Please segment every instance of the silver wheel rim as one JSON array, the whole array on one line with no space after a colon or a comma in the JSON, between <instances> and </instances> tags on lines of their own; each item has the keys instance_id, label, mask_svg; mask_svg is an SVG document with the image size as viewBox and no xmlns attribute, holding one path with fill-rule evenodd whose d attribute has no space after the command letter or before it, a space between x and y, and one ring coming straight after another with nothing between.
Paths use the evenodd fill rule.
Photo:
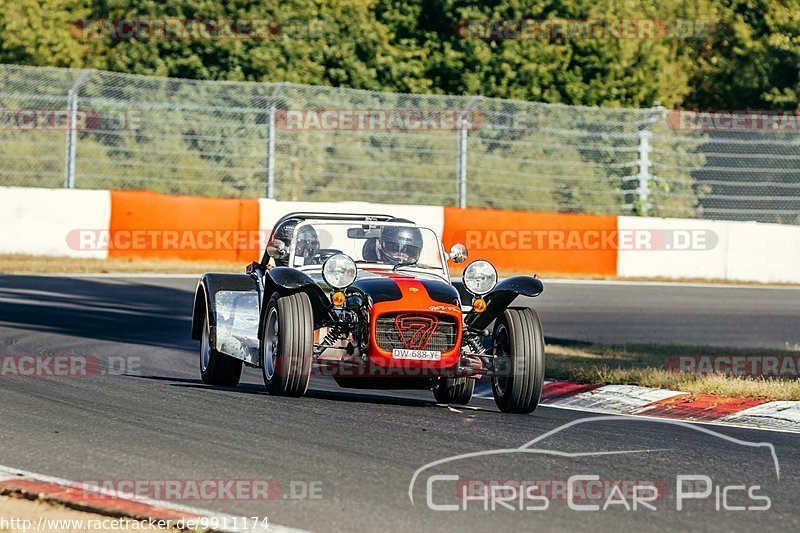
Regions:
<instances>
[{"instance_id":1,"label":"silver wheel rim","mask_svg":"<svg viewBox=\"0 0 800 533\"><path fill-rule=\"evenodd\" d=\"M278 314L276 308L271 308L267 318L266 328L263 341L264 351L262 355L263 363L264 375L267 380L271 380L275 372L275 359L277 355L278 348L279 326Z\"/></svg>"},{"instance_id":2,"label":"silver wheel rim","mask_svg":"<svg viewBox=\"0 0 800 533\"><path fill-rule=\"evenodd\" d=\"M508 339L508 331L505 326L506 325L500 324L495 333L495 338L493 341L493 354L507 357L511 354L506 353L509 351L508 346L510 339ZM493 383L496 392L500 397L505 395L508 383L508 376L495 376ZM507 371L511 373L510 361L507 362ZM496 342L499 340L503 340L504 344L500 342Z\"/></svg>"},{"instance_id":3,"label":"silver wheel rim","mask_svg":"<svg viewBox=\"0 0 800 533\"><path fill-rule=\"evenodd\" d=\"M204 326L201 339L200 358L201 368L202 372L207 370L210 358L210 337L208 324L206 323Z\"/></svg>"}]
</instances>

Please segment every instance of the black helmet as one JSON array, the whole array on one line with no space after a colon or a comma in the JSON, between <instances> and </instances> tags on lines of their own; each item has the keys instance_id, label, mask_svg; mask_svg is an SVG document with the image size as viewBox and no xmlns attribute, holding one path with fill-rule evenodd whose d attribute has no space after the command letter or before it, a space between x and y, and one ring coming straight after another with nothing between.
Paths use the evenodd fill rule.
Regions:
<instances>
[{"instance_id":1,"label":"black helmet","mask_svg":"<svg viewBox=\"0 0 800 533\"><path fill-rule=\"evenodd\" d=\"M393 222L408 223L408 226L383 226L379 242L379 248L384 261L391 264L409 263L418 261L422 250L423 242L422 232L416 227L412 221L400 218L392 218L387 222Z\"/></svg>"},{"instance_id":2,"label":"black helmet","mask_svg":"<svg viewBox=\"0 0 800 533\"><path fill-rule=\"evenodd\" d=\"M313 257L319 248L319 242L316 230L311 225L305 225L301 229L295 241L296 245L294 252L296 257L302 257L306 260ZM293 240L296 228L303 220L296 218L292 218L284 221L275 229L273 238L282 241L288 250ZM288 266L288 256L284 259L276 259L276 266Z\"/></svg>"}]
</instances>

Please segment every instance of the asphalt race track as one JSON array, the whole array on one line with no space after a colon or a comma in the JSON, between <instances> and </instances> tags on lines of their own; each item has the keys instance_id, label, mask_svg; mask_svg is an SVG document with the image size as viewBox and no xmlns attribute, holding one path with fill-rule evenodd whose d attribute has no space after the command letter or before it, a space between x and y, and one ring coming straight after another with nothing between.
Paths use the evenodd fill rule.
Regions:
<instances>
[{"instance_id":1,"label":"asphalt race track","mask_svg":"<svg viewBox=\"0 0 800 533\"><path fill-rule=\"evenodd\" d=\"M545 292L538 298L527 301L541 313L546 336L570 340L606 343L650 343L734 347L797 348L800 344L800 328L797 323L800 312L800 287L783 287L688 285L670 283L564 282L549 283L545 279Z\"/></svg>"},{"instance_id":2,"label":"asphalt race track","mask_svg":"<svg viewBox=\"0 0 800 533\"><path fill-rule=\"evenodd\" d=\"M308 530L579 531L703 530L712 531L797 531L800 525L796 499L800 491L800 458L797 435L715 426L686 426L626 418L580 422L597 415L544 407L529 416L499 414L491 400L475 399L468 410L434 405L431 394L352 392L319 377L305 399L266 396L258 369L245 369L242 385L234 389L215 389L200 383L196 343L188 338L194 280L178 278L149 278L0 276L0 356L77 354L97 358L101 367L108 360L136 361L136 367L122 375L95 374L82 377L0 377L0 464L74 480L274 479L282 488L273 502L233 499L181 502L235 515L268 516L271 523ZM547 336L578 341L635 342L781 347L800 344L799 289L681 287L658 285L548 283L538 305ZM425 502L452 503L460 481L503 479L551 481L554 486L576 474L598 475L603 480L648 480L665 489L653 504L656 510L615 505L604 511L577 511L554 490L546 509L530 510L531 499L486 510L474 500L466 511L433 511ZM574 423L535 444L536 453L501 453L455 461L422 471L408 493L414 472L431 462L458 454L516 447L568 423ZM709 498L684 501L684 508L677 512L677 475L707 475L713 489ZM732 485L769 497L769 510L733 510L729 507L763 505L738 489L721 496ZM431 480L430 474L460 476L459 481ZM765 448L751 443L772 443L778 464Z\"/></svg>"}]
</instances>

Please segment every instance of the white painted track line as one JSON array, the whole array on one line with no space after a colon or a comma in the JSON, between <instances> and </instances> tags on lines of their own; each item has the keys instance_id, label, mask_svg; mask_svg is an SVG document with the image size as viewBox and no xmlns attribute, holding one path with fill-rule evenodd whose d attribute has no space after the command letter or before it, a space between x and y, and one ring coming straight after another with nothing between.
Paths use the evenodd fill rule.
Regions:
<instances>
[{"instance_id":1,"label":"white painted track line","mask_svg":"<svg viewBox=\"0 0 800 533\"><path fill-rule=\"evenodd\" d=\"M56 477L39 474L6 466L0 464L0 481L5 481L13 479L25 479L74 488L129 500L164 509L180 512L199 517L206 517L210 519L217 518L219 523L237 524L236 517L227 514L164 501L155 500L137 495L122 495L108 491L100 487L96 487ZM255 533L275 532L280 533L307 533L303 530L287 527L271 523L266 527L259 527L244 529L222 528L213 530L225 533L238 533L242 532Z\"/></svg>"}]
</instances>

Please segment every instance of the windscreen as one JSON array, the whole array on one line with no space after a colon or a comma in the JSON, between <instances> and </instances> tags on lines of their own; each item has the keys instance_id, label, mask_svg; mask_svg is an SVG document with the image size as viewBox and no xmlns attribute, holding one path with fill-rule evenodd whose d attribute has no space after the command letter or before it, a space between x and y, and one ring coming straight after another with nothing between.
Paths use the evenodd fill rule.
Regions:
<instances>
[{"instance_id":1,"label":"windscreen","mask_svg":"<svg viewBox=\"0 0 800 533\"><path fill-rule=\"evenodd\" d=\"M328 257L339 253L347 255L360 264L391 267L399 265L428 270L437 270L443 272L445 268L440 240L432 229L401 222L386 223L382 222L367 223L357 222L308 221L299 225L295 232L290 252L290 265L297 268L317 265L321 265Z\"/></svg>"}]
</instances>

